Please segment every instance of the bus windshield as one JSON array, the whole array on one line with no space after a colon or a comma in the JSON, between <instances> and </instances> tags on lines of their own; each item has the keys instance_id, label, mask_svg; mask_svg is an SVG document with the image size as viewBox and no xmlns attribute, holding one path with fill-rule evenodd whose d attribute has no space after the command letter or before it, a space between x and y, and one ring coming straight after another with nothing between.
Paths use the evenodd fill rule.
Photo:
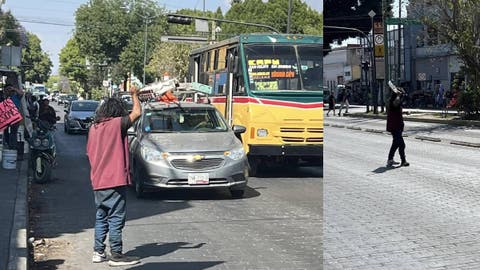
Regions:
<instances>
[{"instance_id":1,"label":"bus windshield","mask_svg":"<svg viewBox=\"0 0 480 270\"><path fill-rule=\"evenodd\" d=\"M321 45L279 45L275 44L261 45L256 44L254 45L245 45L245 52L250 90L257 91L305 90L321 91L323 86L322 81L322 58L323 54Z\"/></svg>"}]
</instances>

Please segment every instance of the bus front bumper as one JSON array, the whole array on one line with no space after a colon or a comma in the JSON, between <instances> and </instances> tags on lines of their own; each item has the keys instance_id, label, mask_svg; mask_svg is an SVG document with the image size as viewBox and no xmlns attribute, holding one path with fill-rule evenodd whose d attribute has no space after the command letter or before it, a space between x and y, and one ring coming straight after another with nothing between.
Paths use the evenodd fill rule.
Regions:
<instances>
[{"instance_id":1,"label":"bus front bumper","mask_svg":"<svg viewBox=\"0 0 480 270\"><path fill-rule=\"evenodd\" d=\"M248 156L273 156L296 157L323 157L323 145L290 145L287 144L283 145L249 145L249 151Z\"/></svg>"}]
</instances>

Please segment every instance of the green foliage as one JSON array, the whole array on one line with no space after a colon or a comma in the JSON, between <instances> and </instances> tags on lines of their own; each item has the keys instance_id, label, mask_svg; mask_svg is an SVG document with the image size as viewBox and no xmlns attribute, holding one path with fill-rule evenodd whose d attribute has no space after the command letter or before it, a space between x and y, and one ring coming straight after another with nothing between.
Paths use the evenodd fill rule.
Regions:
<instances>
[{"instance_id":1,"label":"green foliage","mask_svg":"<svg viewBox=\"0 0 480 270\"><path fill-rule=\"evenodd\" d=\"M288 21L288 4L289 0L271 0L267 2L259 0L246 0L242 2L232 3L232 6L225 16L227 20L246 22L261 24L270 26L278 30L282 33L286 33ZM292 7L290 33L297 34L303 34L322 35L323 18L321 14L310 8L305 2L298 0L294 0ZM228 23L221 23L222 35L226 38L243 33L260 32L272 32L268 28Z\"/></svg>"},{"instance_id":2,"label":"green foliage","mask_svg":"<svg viewBox=\"0 0 480 270\"><path fill-rule=\"evenodd\" d=\"M47 83L46 81L45 85L50 92L52 92L60 89L58 89L59 76L57 75L53 75L49 77Z\"/></svg>"},{"instance_id":3,"label":"green foliage","mask_svg":"<svg viewBox=\"0 0 480 270\"><path fill-rule=\"evenodd\" d=\"M182 44L170 43L161 43L156 46L155 53L152 58L147 68L148 73L153 77L162 80L164 72L168 72L171 77L175 77L181 81L187 76L188 70L188 60L189 53L194 47L198 47L199 45Z\"/></svg>"},{"instance_id":4,"label":"green foliage","mask_svg":"<svg viewBox=\"0 0 480 270\"><path fill-rule=\"evenodd\" d=\"M105 89L99 88L95 88L91 90L90 94L89 99L97 100L101 100L105 95Z\"/></svg>"},{"instance_id":5,"label":"green foliage","mask_svg":"<svg viewBox=\"0 0 480 270\"><path fill-rule=\"evenodd\" d=\"M64 47L61 51L59 56L60 68L60 74L69 78L82 84L86 83L88 71L86 65L86 61L85 57L82 57L80 53L80 48L78 44L76 39L71 38Z\"/></svg>"},{"instance_id":6,"label":"green foliage","mask_svg":"<svg viewBox=\"0 0 480 270\"><path fill-rule=\"evenodd\" d=\"M459 92L456 106L457 110L464 113L466 119L476 119L476 120L480 119L480 90L478 86L476 87L468 87L464 90Z\"/></svg>"},{"instance_id":7,"label":"green foliage","mask_svg":"<svg viewBox=\"0 0 480 270\"><path fill-rule=\"evenodd\" d=\"M42 83L47 81L51 71L53 65L47 53L43 52L40 39L35 35L27 32L28 45L22 49L22 58L21 62L22 66L21 72L22 78L26 81L37 83Z\"/></svg>"},{"instance_id":8,"label":"green foliage","mask_svg":"<svg viewBox=\"0 0 480 270\"><path fill-rule=\"evenodd\" d=\"M0 45L21 46L21 38L19 30L21 29L17 21L10 11L5 12L0 9Z\"/></svg>"},{"instance_id":9,"label":"green foliage","mask_svg":"<svg viewBox=\"0 0 480 270\"><path fill-rule=\"evenodd\" d=\"M467 117L479 116L480 104L479 100L480 94L480 58L478 57L480 53L480 48L478 45L480 33L480 27L478 23L480 16L480 1L462 1L438 0L432 2L427 11L417 10L417 13L423 14L422 21L431 33L438 35L440 40L450 44L454 47L458 56L464 65L462 69L466 79L466 86L465 90L461 92L458 101L458 109L464 111Z\"/></svg>"}]
</instances>

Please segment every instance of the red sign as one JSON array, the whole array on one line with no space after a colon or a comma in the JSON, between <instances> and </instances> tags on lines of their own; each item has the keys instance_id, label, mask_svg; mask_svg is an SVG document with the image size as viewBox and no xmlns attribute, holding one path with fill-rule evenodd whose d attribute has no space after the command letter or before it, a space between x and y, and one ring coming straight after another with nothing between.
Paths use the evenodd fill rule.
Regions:
<instances>
[{"instance_id":1,"label":"red sign","mask_svg":"<svg viewBox=\"0 0 480 270\"><path fill-rule=\"evenodd\" d=\"M4 130L9 125L14 124L19 122L23 119L22 116L15 105L11 99L7 99L2 102L0 102L0 131Z\"/></svg>"}]
</instances>

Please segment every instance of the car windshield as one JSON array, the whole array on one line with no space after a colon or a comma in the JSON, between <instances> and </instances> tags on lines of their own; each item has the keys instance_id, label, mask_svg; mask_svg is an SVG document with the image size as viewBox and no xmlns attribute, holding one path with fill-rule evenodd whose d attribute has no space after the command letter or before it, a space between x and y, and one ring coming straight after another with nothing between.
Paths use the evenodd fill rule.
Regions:
<instances>
[{"instance_id":1,"label":"car windshield","mask_svg":"<svg viewBox=\"0 0 480 270\"><path fill-rule=\"evenodd\" d=\"M245 49L250 89L256 91L306 90L322 91L322 81L323 77L322 64L323 48L318 45L246 45Z\"/></svg>"},{"instance_id":2,"label":"car windshield","mask_svg":"<svg viewBox=\"0 0 480 270\"><path fill-rule=\"evenodd\" d=\"M99 102L95 102L91 101L93 102L78 102L72 103L72 107L71 110L74 111L94 111L97 109Z\"/></svg>"},{"instance_id":3,"label":"car windshield","mask_svg":"<svg viewBox=\"0 0 480 270\"><path fill-rule=\"evenodd\" d=\"M154 110L146 111L143 121L142 130L146 132L179 132L183 133L200 132L224 132L228 130L226 123L223 118L216 109L212 108L171 108L160 110Z\"/></svg>"},{"instance_id":4,"label":"car windshield","mask_svg":"<svg viewBox=\"0 0 480 270\"><path fill-rule=\"evenodd\" d=\"M69 95L65 97L67 98L65 99L72 100L77 100L77 96L75 95Z\"/></svg>"}]
</instances>

